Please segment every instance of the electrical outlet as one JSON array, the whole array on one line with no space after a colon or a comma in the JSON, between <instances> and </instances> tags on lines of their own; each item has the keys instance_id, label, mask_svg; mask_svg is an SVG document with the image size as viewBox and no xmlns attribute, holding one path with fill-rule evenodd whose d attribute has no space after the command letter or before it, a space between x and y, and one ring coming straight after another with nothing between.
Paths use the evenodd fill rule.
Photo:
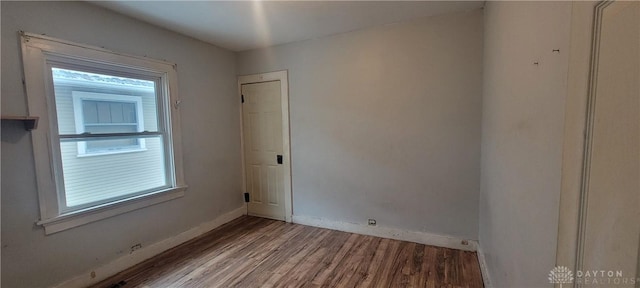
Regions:
<instances>
[{"instance_id":1,"label":"electrical outlet","mask_svg":"<svg viewBox=\"0 0 640 288\"><path fill-rule=\"evenodd\" d=\"M376 220L374 219L368 219L368 225L371 226L376 226Z\"/></svg>"},{"instance_id":2,"label":"electrical outlet","mask_svg":"<svg viewBox=\"0 0 640 288\"><path fill-rule=\"evenodd\" d=\"M137 243L139 244L136 244L132 246L131 245L130 254L134 252L134 251L142 248L142 247L141 243Z\"/></svg>"}]
</instances>

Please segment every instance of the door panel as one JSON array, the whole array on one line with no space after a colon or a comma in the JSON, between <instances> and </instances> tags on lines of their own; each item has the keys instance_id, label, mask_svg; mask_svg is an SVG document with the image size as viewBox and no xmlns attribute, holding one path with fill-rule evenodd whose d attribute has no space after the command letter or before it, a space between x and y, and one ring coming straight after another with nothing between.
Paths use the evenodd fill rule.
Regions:
<instances>
[{"instance_id":1,"label":"door panel","mask_svg":"<svg viewBox=\"0 0 640 288\"><path fill-rule=\"evenodd\" d=\"M280 220L285 220L284 191L284 172L283 165L277 163L277 155L283 155L283 137L281 92L280 81L272 81L242 85L242 94L245 100L243 107L243 131L247 189L250 194L249 211L250 215L260 216Z\"/></svg>"},{"instance_id":2,"label":"door panel","mask_svg":"<svg viewBox=\"0 0 640 288\"><path fill-rule=\"evenodd\" d=\"M594 81L594 103L589 171L587 181L587 197L582 270L591 270L621 271L624 278L637 278L640 235L640 2L621 2L612 2L602 10L600 37ZM635 287L632 283L615 287Z\"/></svg>"}]
</instances>

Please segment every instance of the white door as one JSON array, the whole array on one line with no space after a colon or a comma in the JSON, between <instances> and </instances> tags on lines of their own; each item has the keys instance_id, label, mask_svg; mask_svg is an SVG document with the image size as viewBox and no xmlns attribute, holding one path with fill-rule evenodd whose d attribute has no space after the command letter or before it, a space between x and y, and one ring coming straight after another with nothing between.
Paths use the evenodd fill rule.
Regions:
<instances>
[{"instance_id":1,"label":"white door","mask_svg":"<svg viewBox=\"0 0 640 288\"><path fill-rule=\"evenodd\" d=\"M283 142L283 116L281 94L281 80L241 85L241 90L244 101L243 106L243 127L246 185L247 192L251 195L248 205L248 213L252 215L285 221L285 201L284 176L283 153L284 149Z\"/></svg>"},{"instance_id":2,"label":"white door","mask_svg":"<svg viewBox=\"0 0 640 288\"><path fill-rule=\"evenodd\" d=\"M602 11L599 46L594 74L594 103L592 115L590 159L586 181L587 192L586 215L582 249L584 254L582 269L587 271L600 270L621 272L626 280L637 279L639 270L640 216L640 2L629 2L618 1L608 4ZM634 283L629 281L614 287L635 287Z\"/></svg>"}]
</instances>

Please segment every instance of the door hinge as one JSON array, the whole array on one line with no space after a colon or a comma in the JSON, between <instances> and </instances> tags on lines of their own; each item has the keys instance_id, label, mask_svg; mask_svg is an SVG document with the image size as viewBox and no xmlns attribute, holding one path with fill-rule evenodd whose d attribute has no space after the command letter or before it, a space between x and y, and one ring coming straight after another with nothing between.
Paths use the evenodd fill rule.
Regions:
<instances>
[{"instance_id":1,"label":"door hinge","mask_svg":"<svg viewBox=\"0 0 640 288\"><path fill-rule=\"evenodd\" d=\"M241 103L244 103L245 102L244 95L241 94Z\"/></svg>"},{"instance_id":2,"label":"door hinge","mask_svg":"<svg viewBox=\"0 0 640 288\"><path fill-rule=\"evenodd\" d=\"M244 195L244 200L246 203L250 202L250 194L247 192L245 192Z\"/></svg>"}]
</instances>

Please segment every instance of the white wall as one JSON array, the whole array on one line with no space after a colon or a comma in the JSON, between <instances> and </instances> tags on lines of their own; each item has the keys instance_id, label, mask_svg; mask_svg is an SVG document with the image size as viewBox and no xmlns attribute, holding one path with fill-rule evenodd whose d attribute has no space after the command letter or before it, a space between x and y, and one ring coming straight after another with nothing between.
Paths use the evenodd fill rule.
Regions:
<instances>
[{"instance_id":1,"label":"white wall","mask_svg":"<svg viewBox=\"0 0 640 288\"><path fill-rule=\"evenodd\" d=\"M378 225L472 239L478 238L478 217L482 67L483 12L479 10L423 19L263 49L238 53L238 74L249 74L289 69L294 215L363 224L370 218L377 218Z\"/></svg>"},{"instance_id":2,"label":"white wall","mask_svg":"<svg viewBox=\"0 0 640 288\"><path fill-rule=\"evenodd\" d=\"M550 270L555 266L561 175L565 100L567 91L567 80L571 2L487 2L485 10L484 82L482 120L482 149L480 219L480 245L484 251L492 281L495 287L550 287L547 277Z\"/></svg>"},{"instance_id":3,"label":"white wall","mask_svg":"<svg viewBox=\"0 0 640 288\"><path fill-rule=\"evenodd\" d=\"M236 94L235 54L205 43L134 20L84 2L2 2L1 4L2 53L1 100L2 115L27 115L26 100L21 81L22 66L17 31L22 30L92 45L130 54L142 55L177 63L180 96L184 101L182 105L182 126L185 179L190 187L185 197L50 235L46 237L42 228L33 224L39 217L33 157L30 135L18 124L2 123L2 181L1 185L2 201L2 287L40 287L52 285L129 253L130 247L140 242L144 247L187 230L243 205L241 197L239 110Z\"/></svg>"}]
</instances>

